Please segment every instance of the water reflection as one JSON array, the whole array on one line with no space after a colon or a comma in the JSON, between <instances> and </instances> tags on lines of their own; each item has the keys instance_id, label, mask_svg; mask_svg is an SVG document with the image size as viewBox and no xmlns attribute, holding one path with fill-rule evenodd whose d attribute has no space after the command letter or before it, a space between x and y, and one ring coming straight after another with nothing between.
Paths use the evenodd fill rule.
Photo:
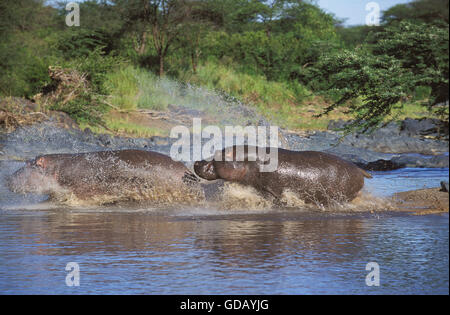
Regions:
<instances>
[{"instance_id":1,"label":"water reflection","mask_svg":"<svg viewBox=\"0 0 450 315\"><path fill-rule=\"evenodd\" d=\"M76 293L185 293L190 294L229 293L271 293L275 294L312 293L448 293L448 216L417 217L384 215L380 217L368 215L349 216L284 212L200 217L156 214L144 211L80 212L64 209L48 211L14 211L2 212L0 218L0 291L11 293L73 293L73 289L65 286L65 264L73 260L81 265L81 285ZM378 261L382 270L382 287L374 289L365 286L365 264L370 261Z\"/></svg>"},{"instance_id":2,"label":"water reflection","mask_svg":"<svg viewBox=\"0 0 450 315\"><path fill-rule=\"evenodd\" d=\"M90 294L105 293L125 294L132 293L161 294L251 294L352 293L389 294L410 293L429 294L434 293L449 294L449 215L413 216L386 213L372 215L365 212L351 215L295 211L239 211L210 208L202 209L62 209L39 203L43 196L15 196L0 183L0 293L86 293ZM374 180L368 182L367 190L385 195L402 190L436 186L442 178L448 178L448 170L405 170L376 174ZM366 264L371 261L378 262L381 270L381 287L369 287L365 286ZM80 264L80 287L67 287L65 265L72 261ZM0 168L0 182L20 164ZM37 204L32 207L24 207L25 203Z\"/></svg>"}]
</instances>

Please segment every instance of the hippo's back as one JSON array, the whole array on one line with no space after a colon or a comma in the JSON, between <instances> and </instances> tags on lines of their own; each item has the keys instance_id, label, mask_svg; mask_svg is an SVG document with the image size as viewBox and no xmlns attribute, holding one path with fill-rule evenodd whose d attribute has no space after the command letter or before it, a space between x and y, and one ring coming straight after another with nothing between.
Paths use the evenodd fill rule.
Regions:
<instances>
[{"instance_id":1,"label":"hippo's back","mask_svg":"<svg viewBox=\"0 0 450 315\"><path fill-rule=\"evenodd\" d=\"M133 150L132 149L128 150L106 151L101 152L97 152L100 158L106 159L111 158L116 158L128 164L136 167L155 166L163 166L175 170L183 171L183 172L187 170L183 163L173 160L168 156L157 152L140 150Z\"/></svg>"},{"instance_id":2,"label":"hippo's back","mask_svg":"<svg viewBox=\"0 0 450 315\"><path fill-rule=\"evenodd\" d=\"M49 180L55 181L58 187L48 189L52 194L54 190L72 193L79 199L101 200L105 202L113 200L152 200L156 201L179 200L184 201L190 193L194 199L198 194L195 186L199 180L180 162L174 161L168 156L155 152L140 150L118 150L116 151L104 151L70 154L51 154L38 157L29 165L24 167L42 175L41 182Z\"/></svg>"},{"instance_id":3,"label":"hippo's back","mask_svg":"<svg viewBox=\"0 0 450 315\"><path fill-rule=\"evenodd\" d=\"M310 201L317 201L325 204L329 199L344 201L353 200L364 185L364 171L359 168L355 165L331 154L314 151L302 151L298 152L279 149L278 155L279 164L276 173L279 182L276 185L292 188L304 198Z\"/></svg>"}]
</instances>

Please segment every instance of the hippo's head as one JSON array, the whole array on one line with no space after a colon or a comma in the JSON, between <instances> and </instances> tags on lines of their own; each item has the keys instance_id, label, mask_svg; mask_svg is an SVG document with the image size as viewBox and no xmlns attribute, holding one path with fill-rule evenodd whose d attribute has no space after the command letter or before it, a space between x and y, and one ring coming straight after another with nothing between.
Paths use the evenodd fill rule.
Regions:
<instances>
[{"instance_id":1,"label":"hippo's head","mask_svg":"<svg viewBox=\"0 0 450 315\"><path fill-rule=\"evenodd\" d=\"M219 179L219 177L215 169L214 161L207 161L203 160L201 161L196 161L194 165L194 170L197 175L204 179L209 180L214 180Z\"/></svg>"},{"instance_id":2,"label":"hippo's head","mask_svg":"<svg viewBox=\"0 0 450 315\"><path fill-rule=\"evenodd\" d=\"M194 170L197 175L202 178L208 180L224 179L230 181L240 181L244 178L248 171L248 167L245 162L237 162L211 161L207 161L204 160L195 162L194 166Z\"/></svg>"},{"instance_id":3,"label":"hippo's head","mask_svg":"<svg viewBox=\"0 0 450 315\"><path fill-rule=\"evenodd\" d=\"M9 177L8 182L8 186L11 191L18 193L49 193L56 184L56 175L54 167L51 162L52 158L51 156L40 156L32 160L26 162L26 165L21 168Z\"/></svg>"},{"instance_id":4,"label":"hippo's head","mask_svg":"<svg viewBox=\"0 0 450 315\"><path fill-rule=\"evenodd\" d=\"M241 182L253 174L258 173L260 165L266 163L258 157L258 151L256 147L244 146L232 146L215 152L213 160L208 161L204 160L195 162L194 167L195 173L200 177L207 180L224 179L224 180Z\"/></svg>"}]
</instances>

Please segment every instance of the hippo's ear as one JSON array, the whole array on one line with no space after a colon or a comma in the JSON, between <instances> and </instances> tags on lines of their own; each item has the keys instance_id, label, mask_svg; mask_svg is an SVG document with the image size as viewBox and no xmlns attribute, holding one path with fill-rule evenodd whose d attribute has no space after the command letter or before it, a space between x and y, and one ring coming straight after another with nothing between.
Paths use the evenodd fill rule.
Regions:
<instances>
[{"instance_id":1,"label":"hippo's ear","mask_svg":"<svg viewBox=\"0 0 450 315\"><path fill-rule=\"evenodd\" d=\"M270 164L270 155L268 154L258 154L258 156L256 160L256 162L259 166L266 165Z\"/></svg>"}]
</instances>

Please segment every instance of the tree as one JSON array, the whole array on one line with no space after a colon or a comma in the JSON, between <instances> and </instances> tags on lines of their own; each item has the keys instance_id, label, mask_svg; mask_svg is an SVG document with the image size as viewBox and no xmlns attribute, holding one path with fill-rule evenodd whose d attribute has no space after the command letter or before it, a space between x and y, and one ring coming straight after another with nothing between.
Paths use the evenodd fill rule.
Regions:
<instances>
[{"instance_id":1,"label":"tree","mask_svg":"<svg viewBox=\"0 0 450 315\"><path fill-rule=\"evenodd\" d=\"M139 55L143 55L146 50L147 39L150 35L159 60L159 75L164 76L164 61L169 49L183 30L184 23L188 20L191 12L191 6L189 0L134 0L130 1L122 0L117 0L116 3L120 9L124 18L126 19L126 27L135 31L138 35L137 44L135 47Z\"/></svg>"},{"instance_id":2,"label":"tree","mask_svg":"<svg viewBox=\"0 0 450 315\"><path fill-rule=\"evenodd\" d=\"M329 53L337 48L339 44L335 26L337 22L333 15L327 13L318 7L306 1L297 1L288 1L279 18L276 22L278 32L289 39L285 42L295 46L285 47L288 53L286 60L292 61L284 67L289 67L289 74L285 79L293 79L304 80L304 73L306 68L314 65L323 54Z\"/></svg>"},{"instance_id":3,"label":"tree","mask_svg":"<svg viewBox=\"0 0 450 315\"><path fill-rule=\"evenodd\" d=\"M430 101L429 105L432 106L449 100L448 84L449 74L449 33L448 26L444 27L440 27L423 23L414 23L403 21L397 25L387 28L382 32L373 33L373 38L369 38L374 55L386 55L400 61L402 68L407 69L413 73L415 77L414 81L417 86L429 86L431 89Z\"/></svg>"},{"instance_id":4,"label":"tree","mask_svg":"<svg viewBox=\"0 0 450 315\"><path fill-rule=\"evenodd\" d=\"M346 27L339 25L336 27L336 31L343 43L346 48L353 48L360 45L365 42L365 40L370 32L374 30L372 26L362 25L352 26Z\"/></svg>"},{"instance_id":5,"label":"tree","mask_svg":"<svg viewBox=\"0 0 450 315\"><path fill-rule=\"evenodd\" d=\"M449 0L415 0L405 4L399 4L394 6L383 12L382 21L387 25L405 20L414 20L427 23L443 22L449 24Z\"/></svg>"},{"instance_id":6,"label":"tree","mask_svg":"<svg viewBox=\"0 0 450 315\"><path fill-rule=\"evenodd\" d=\"M207 2L200 0L190 0L190 14L186 18L183 24L183 31L182 36L177 36L177 43L181 51L189 57L193 73L196 73L199 60L202 53L203 40L210 31L218 29L221 22L220 16Z\"/></svg>"},{"instance_id":7,"label":"tree","mask_svg":"<svg viewBox=\"0 0 450 315\"><path fill-rule=\"evenodd\" d=\"M49 52L43 37L54 28L53 22L56 14L56 10L50 7L44 5L44 1L40 0L2 0L0 3L0 95L13 95L30 97L36 93L43 84L47 83L48 77L47 72Z\"/></svg>"},{"instance_id":8,"label":"tree","mask_svg":"<svg viewBox=\"0 0 450 315\"><path fill-rule=\"evenodd\" d=\"M362 102L356 102L350 105L349 112L355 116L356 121L348 127L365 130L376 128L390 114L394 108L401 108L404 100L408 99L416 87L425 86L431 89L429 100L426 105L432 108L442 102L448 101L449 75L448 69L449 63L449 33L448 28L441 28L427 24L403 21L375 34L370 44L354 50L344 50L325 56L309 73L311 81L320 81L320 90L338 94L338 100L326 109L323 114L327 114L339 106L348 105L348 101L361 97Z\"/></svg>"},{"instance_id":9,"label":"tree","mask_svg":"<svg viewBox=\"0 0 450 315\"><path fill-rule=\"evenodd\" d=\"M230 34L243 32L246 31L254 31L258 26L258 19L260 16L261 11L265 7L257 0L223 0L219 1L215 0L205 0L205 2L211 11L215 12L217 16L217 24L226 32Z\"/></svg>"}]
</instances>

